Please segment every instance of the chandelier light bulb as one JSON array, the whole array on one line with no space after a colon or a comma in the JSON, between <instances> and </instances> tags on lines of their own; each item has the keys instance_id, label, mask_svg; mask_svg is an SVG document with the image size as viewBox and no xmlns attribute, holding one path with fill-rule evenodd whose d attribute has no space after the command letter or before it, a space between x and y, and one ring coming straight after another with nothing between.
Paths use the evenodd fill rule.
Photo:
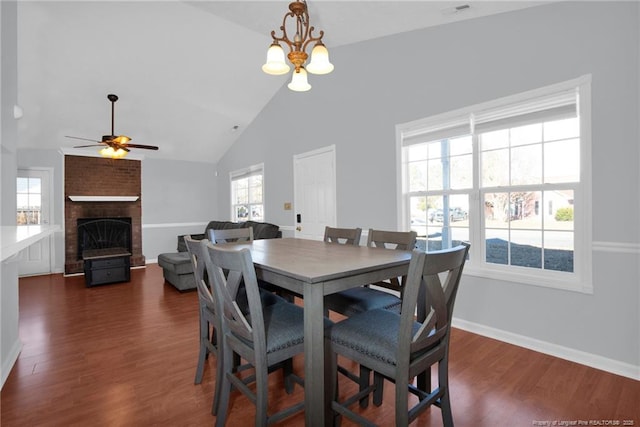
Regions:
<instances>
[{"instance_id":1,"label":"chandelier light bulb","mask_svg":"<svg viewBox=\"0 0 640 427\"><path fill-rule=\"evenodd\" d=\"M287 55L288 61L294 68L292 79L288 85L289 89L296 91L308 91L311 87L307 80L307 71L304 64L312 74L326 74L332 72L334 67L329 60L328 51L322 41L325 32L320 30L317 36L313 34L315 29L310 23L309 15L306 0L294 0L289 5L289 11L284 16L280 27L281 34L277 35L275 30L271 32L272 41L267 56L267 62L261 67L266 74L278 75L287 73L290 69L289 65L285 62L284 53L280 43L286 44L289 50ZM306 51L309 45L314 46L311 53L311 61L307 63L309 56ZM296 30L288 33L287 28ZM288 34L294 34L291 40Z\"/></svg>"},{"instance_id":2,"label":"chandelier light bulb","mask_svg":"<svg viewBox=\"0 0 640 427\"><path fill-rule=\"evenodd\" d=\"M329 58L329 54L327 48L319 41L314 47L311 54L311 61L306 68L310 73L319 75L331 73L334 69L334 65L330 63Z\"/></svg>"},{"instance_id":3,"label":"chandelier light bulb","mask_svg":"<svg viewBox=\"0 0 640 427\"><path fill-rule=\"evenodd\" d=\"M303 66L297 71L294 70L291 81L288 85L289 89L294 91L301 92L307 91L311 89L311 85L307 82L307 73Z\"/></svg>"},{"instance_id":4,"label":"chandelier light bulb","mask_svg":"<svg viewBox=\"0 0 640 427\"><path fill-rule=\"evenodd\" d=\"M262 66L262 70L266 73L272 75L281 75L285 74L289 72L290 68L285 62L285 58L284 51L278 43L274 42L270 46L267 53L267 59L266 63Z\"/></svg>"}]
</instances>

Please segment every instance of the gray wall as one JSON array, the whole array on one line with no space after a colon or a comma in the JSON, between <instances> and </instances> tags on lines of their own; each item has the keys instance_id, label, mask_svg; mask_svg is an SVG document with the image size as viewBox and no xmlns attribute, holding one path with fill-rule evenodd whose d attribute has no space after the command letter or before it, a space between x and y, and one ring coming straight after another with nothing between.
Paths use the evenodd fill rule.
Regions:
<instances>
[{"instance_id":1,"label":"gray wall","mask_svg":"<svg viewBox=\"0 0 640 427\"><path fill-rule=\"evenodd\" d=\"M16 226L16 187L17 165L16 155L17 139L17 123L13 116L13 107L17 102L17 3L13 1L0 1L0 49L2 53L0 67L0 144L1 153L0 165L0 197L2 201L0 209L0 226ZM18 272L16 262L10 261L0 263L0 389L21 349L18 333Z\"/></svg>"},{"instance_id":2,"label":"gray wall","mask_svg":"<svg viewBox=\"0 0 640 427\"><path fill-rule=\"evenodd\" d=\"M202 233L208 221L216 219L228 219L228 215L222 217L218 216L217 207L218 203L215 165L206 163L152 159L145 159L142 164L142 224L143 252L148 262L155 262L159 253L176 251L177 235L183 234Z\"/></svg>"},{"instance_id":3,"label":"gray wall","mask_svg":"<svg viewBox=\"0 0 640 427\"><path fill-rule=\"evenodd\" d=\"M629 368L640 366L639 272L640 256L638 146L639 11L636 2L564 2L431 28L331 49L335 72L325 76L309 76L313 89L306 93L292 93L285 85L219 163L219 212L229 212L229 171L264 161L265 167L266 218L273 223L293 226L292 215L281 208L284 201L293 201L293 155L331 144L337 145L338 225L393 229L397 227L396 158L395 125L493 99L592 74L593 240L594 295L589 295L468 276L464 276L454 317L478 326L601 357Z\"/></svg>"}]
</instances>

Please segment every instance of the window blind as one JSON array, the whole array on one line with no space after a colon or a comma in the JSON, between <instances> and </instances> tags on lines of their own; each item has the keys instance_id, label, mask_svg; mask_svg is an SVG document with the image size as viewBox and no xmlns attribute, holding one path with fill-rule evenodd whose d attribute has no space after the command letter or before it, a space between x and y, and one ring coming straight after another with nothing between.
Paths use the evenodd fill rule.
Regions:
<instances>
[{"instance_id":1,"label":"window blind","mask_svg":"<svg viewBox=\"0 0 640 427\"><path fill-rule=\"evenodd\" d=\"M566 91L495 108L489 109L472 114L473 128L474 133L483 133L501 129L509 128L548 121L564 119L577 117L577 89L572 89Z\"/></svg>"},{"instance_id":2,"label":"window blind","mask_svg":"<svg viewBox=\"0 0 640 427\"><path fill-rule=\"evenodd\" d=\"M261 165L257 165L249 167L245 169L234 171L230 173L231 180L235 181L236 180L247 178L251 176L259 175L263 173L263 168L262 163Z\"/></svg>"},{"instance_id":3,"label":"window blind","mask_svg":"<svg viewBox=\"0 0 640 427\"><path fill-rule=\"evenodd\" d=\"M428 142L435 141L446 138L452 138L467 135L471 133L470 118L468 114L451 119L450 120L429 126L428 124L412 131L403 132L402 137L402 146L408 146Z\"/></svg>"}]
</instances>

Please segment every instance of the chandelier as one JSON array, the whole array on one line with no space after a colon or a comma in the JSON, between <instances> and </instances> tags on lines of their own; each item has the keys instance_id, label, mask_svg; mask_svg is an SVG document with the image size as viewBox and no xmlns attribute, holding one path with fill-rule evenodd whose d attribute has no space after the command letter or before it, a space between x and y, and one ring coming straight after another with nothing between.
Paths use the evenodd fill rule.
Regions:
<instances>
[{"instance_id":1,"label":"chandelier","mask_svg":"<svg viewBox=\"0 0 640 427\"><path fill-rule=\"evenodd\" d=\"M291 68L285 62L284 51L279 42L287 44L289 48L288 59L295 66L291 81L287 87L294 91L308 91L311 87L307 80L307 71L313 74L329 74L335 67L329 62L328 51L322 41L325 32L320 30L318 38L313 36L314 27L310 26L307 5L305 0L297 0L289 4L289 12L285 14L280 29L282 33L281 37L276 37L275 30L271 32L273 42L267 51L267 62L261 67L265 73L273 75L282 75L288 73ZM292 40L288 37L287 28L287 18L292 18L295 22L295 35ZM308 57L306 49L309 44L316 42L311 53L311 60L306 67L304 65Z\"/></svg>"}]
</instances>

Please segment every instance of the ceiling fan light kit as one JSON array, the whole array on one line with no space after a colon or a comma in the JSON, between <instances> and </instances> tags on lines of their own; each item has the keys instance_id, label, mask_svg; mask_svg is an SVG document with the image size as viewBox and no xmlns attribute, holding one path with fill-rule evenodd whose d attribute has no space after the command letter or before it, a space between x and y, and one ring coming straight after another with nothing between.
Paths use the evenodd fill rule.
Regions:
<instances>
[{"instance_id":1,"label":"ceiling fan light kit","mask_svg":"<svg viewBox=\"0 0 640 427\"><path fill-rule=\"evenodd\" d=\"M320 75L330 73L335 67L330 63L327 47L321 42L325 32L320 30L318 38L313 36L314 27L310 25L307 5L305 0L297 0L289 4L289 12L284 15L283 22L280 28L282 35L277 37L274 29L271 33L273 41L268 50L266 63L261 67L266 74L277 75L287 74L290 70L289 65L285 62L284 51L279 42L285 43L290 48L287 57L294 68L291 82L288 84L288 88L294 91L307 91L312 88L307 79L307 72ZM295 35L292 40L288 37L287 28L288 17L295 21ZM304 65L308 57L306 50L309 43L315 43L311 53L311 60L306 67Z\"/></svg>"},{"instance_id":2,"label":"ceiling fan light kit","mask_svg":"<svg viewBox=\"0 0 640 427\"><path fill-rule=\"evenodd\" d=\"M82 148L87 147L102 146L103 148L99 150L101 156L119 160L127 155L131 148L136 148L154 150L158 150L157 146L137 144L128 144L132 139L125 135L115 135L114 128L115 103L118 99L118 96L114 94L110 94L106 96L111 103L111 134L102 136L101 141L96 141L86 138L71 136L65 136L69 138L95 142L94 144L77 146L73 148Z\"/></svg>"}]
</instances>

